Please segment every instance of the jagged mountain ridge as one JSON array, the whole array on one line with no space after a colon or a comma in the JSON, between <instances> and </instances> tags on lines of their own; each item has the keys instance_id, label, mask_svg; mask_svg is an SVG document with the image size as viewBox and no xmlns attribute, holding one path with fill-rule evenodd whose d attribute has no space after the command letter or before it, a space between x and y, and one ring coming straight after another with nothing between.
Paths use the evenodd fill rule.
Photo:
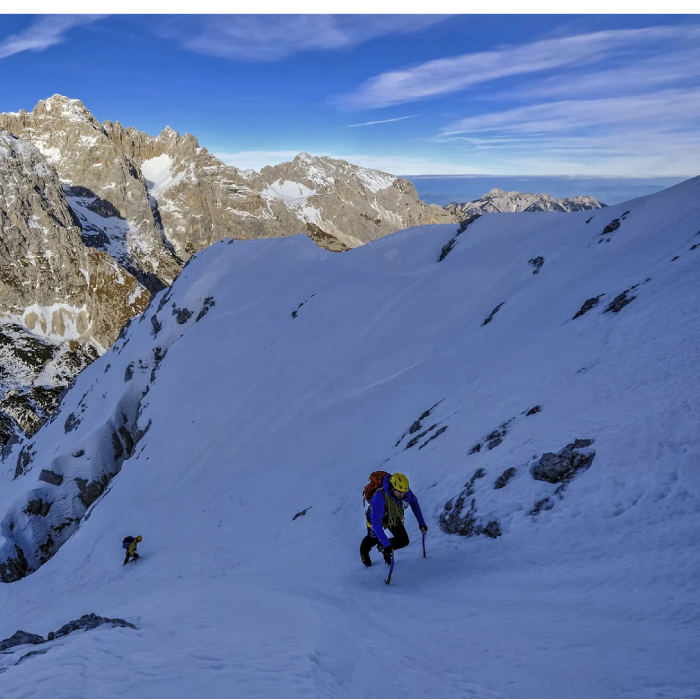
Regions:
<instances>
[{"instance_id":1,"label":"jagged mountain ridge","mask_svg":"<svg viewBox=\"0 0 700 700\"><path fill-rule=\"evenodd\" d=\"M414 185L393 176L326 158L317 158L302 154L292 162L261 171L241 171L218 160L189 133L182 136L167 126L157 138L110 120L101 125L80 101L57 95L38 103L32 112L0 114L0 126L33 140L65 182L69 199L87 231L86 241L109 252L145 285L156 292L159 283L168 285L179 268L192 254L225 236L240 239L283 236L304 233L329 250L346 250L409 225L450 222L455 219L440 207L419 202ZM303 193L290 202L287 192L301 187ZM299 196L305 198L306 206L299 206ZM86 209L104 220L89 215Z\"/></svg>"},{"instance_id":2,"label":"jagged mountain ridge","mask_svg":"<svg viewBox=\"0 0 700 700\"><path fill-rule=\"evenodd\" d=\"M328 250L342 251L414 223L455 220L438 207L422 204L411 184L392 176L326 158L318 159L302 153L294 162L273 168L264 175L224 165L188 134L181 136L167 126L156 138L115 121L101 124L80 101L56 95L38 103L32 112L0 113L0 221L3 225L5 249L0 252L0 319L24 327L46 351L33 354L35 358L66 354L73 359L65 365L79 371L91 355L63 345L69 341L92 344L99 353L111 346L124 322L144 309L150 294L170 285L191 255L225 236L240 239L283 236L301 232ZM16 438L16 419L31 432L46 412L29 397L41 390L34 383L47 375L43 366L34 368L31 381L25 382L28 373L11 358L22 353L21 342L2 367L8 380L7 441ZM61 384L48 384L42 388L57 392L69 379L62 373ZM299 196L290 201L290 191L304 191L301 204ZM6 333L7 338L20 340L18 329Z\"/></svg>"},{"instance_id":3,"label":"jagged mountain ridge","mask_svg":"<svg viewBox=\"0 0 700 700\"><path fill-rule=\"evenodd\" d=\"M596 209L606 206L594 198L587 195L583 195L570 198L554 198L546 194L521 193L516 191L506 192L495 187L479 199L463 203L453 202L445 206L445 210L463 218L488 213L523 212L545 211L556 212L570 212Z\"/></svg>"}]
</instances>

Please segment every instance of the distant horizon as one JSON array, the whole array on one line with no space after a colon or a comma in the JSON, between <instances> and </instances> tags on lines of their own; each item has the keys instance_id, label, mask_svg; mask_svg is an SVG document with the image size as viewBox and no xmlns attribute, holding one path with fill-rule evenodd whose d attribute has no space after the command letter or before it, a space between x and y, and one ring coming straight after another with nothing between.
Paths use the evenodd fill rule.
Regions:
<instances>
[{"instance_id":1,"label":"distant horizon","mask_svg":"<svg viewBox=\"0 0 700 700\"><path fill-rule=\"evenodd\" d=\"M693 175L687 175L683 174L673 175L657 176L651 175L647 176L643 175L636 176L628 175L592 175L558 174L532 175L524 173L489 173L445 174L401 174L389 173L404 179L409 178L434 179L493 178L505 177L510 178L545 179L549 178L572 179L596 179L619 180L645 180L676 179L685 180L700 176L700 172Z\"/></svg>"},{"instance_id":2,"label":"distant horizon","mask_svg":"<svg viewBox=\"0 0 700 700\"><path fill-rule=\"evenodd\" d=\"M453 202L467 202L479 199L496 187L507 192L514 191L533 194L546 194L556 199L584 196L590 196L606 205L613 205L655 193L693 178L684 176L672 177L597 177L505 175L459 176L450 175L442 177L433 175L415 176L400 176L413 184L416 188L420 200L428 204L436 204L444 206Z\"/></svg>"}]
</instances>

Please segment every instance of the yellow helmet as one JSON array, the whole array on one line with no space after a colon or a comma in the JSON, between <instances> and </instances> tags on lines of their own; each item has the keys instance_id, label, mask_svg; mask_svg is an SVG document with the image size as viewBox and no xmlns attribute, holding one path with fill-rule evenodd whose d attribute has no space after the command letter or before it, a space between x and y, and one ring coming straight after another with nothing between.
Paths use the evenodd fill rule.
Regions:
<instances>
[{"instance_id":1,"label":"yellow helmet","mask_svg":"<svg viewBox=\"0 0 700 700\"><path fill-rule=\"evenodd\" d=\"M141 542L143 538L141 537L143 536L139 535L136 537L136 541L139 542Z\"/></svg>"},{"instance_id":2,"label":"yellow helmet","mask_svg":"<svg viewBox=\"0 0 700 700\"><path fill-rule=\"evenodd\" d=\"M406 475L402 473L394 473L390 480L391 487L396 490L400 492L405 493L409 491L409 481Z\"/></svg>"}]
</instances>

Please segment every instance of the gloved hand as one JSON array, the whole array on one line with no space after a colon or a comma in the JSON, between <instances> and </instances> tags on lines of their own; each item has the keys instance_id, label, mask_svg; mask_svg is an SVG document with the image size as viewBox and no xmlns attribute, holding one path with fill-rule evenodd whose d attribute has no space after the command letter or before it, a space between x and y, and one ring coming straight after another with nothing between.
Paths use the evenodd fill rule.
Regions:
<instances>
[{"instance_id":1,"label":"gloved hand","mask_svg":"<svg viewBox=\"0 0 700 700\"><path fill-rule=\"evenodd\" d=\"M391 559L393 555L393 549L391 546L387 546L382 548L382 553L386 563L390 563Z\"/></svg>"},{"instance_id":2,"label":"gloved hand","mask_svg":"<svg viewBox=\"0 0 700 700\"><path fill-rule=\"evenodd\" d=\"M427 533L428 529L428 526L426 525L422 525L419 527L420 531L423 535Z\"/></svg>"}]
</instances>

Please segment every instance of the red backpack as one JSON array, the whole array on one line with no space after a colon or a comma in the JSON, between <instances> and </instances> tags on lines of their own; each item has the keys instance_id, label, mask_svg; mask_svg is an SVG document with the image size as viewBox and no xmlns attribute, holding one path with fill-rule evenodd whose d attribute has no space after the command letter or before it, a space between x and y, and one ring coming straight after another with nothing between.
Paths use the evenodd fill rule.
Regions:
<instances>
[{"instance_id":1,"label":"red backpack","mask_svg":"<svg viewBox=\"0 0 700 700\"><path fill-rule=\"evenodd\" d=\"M369 483L363 488L363 505L370 502L372 497L376 491L382 488L383 482L386 476L390 476L390 473L383 471L375 471L370 474L369 479Z\"/></svg>"}]
</instances>

